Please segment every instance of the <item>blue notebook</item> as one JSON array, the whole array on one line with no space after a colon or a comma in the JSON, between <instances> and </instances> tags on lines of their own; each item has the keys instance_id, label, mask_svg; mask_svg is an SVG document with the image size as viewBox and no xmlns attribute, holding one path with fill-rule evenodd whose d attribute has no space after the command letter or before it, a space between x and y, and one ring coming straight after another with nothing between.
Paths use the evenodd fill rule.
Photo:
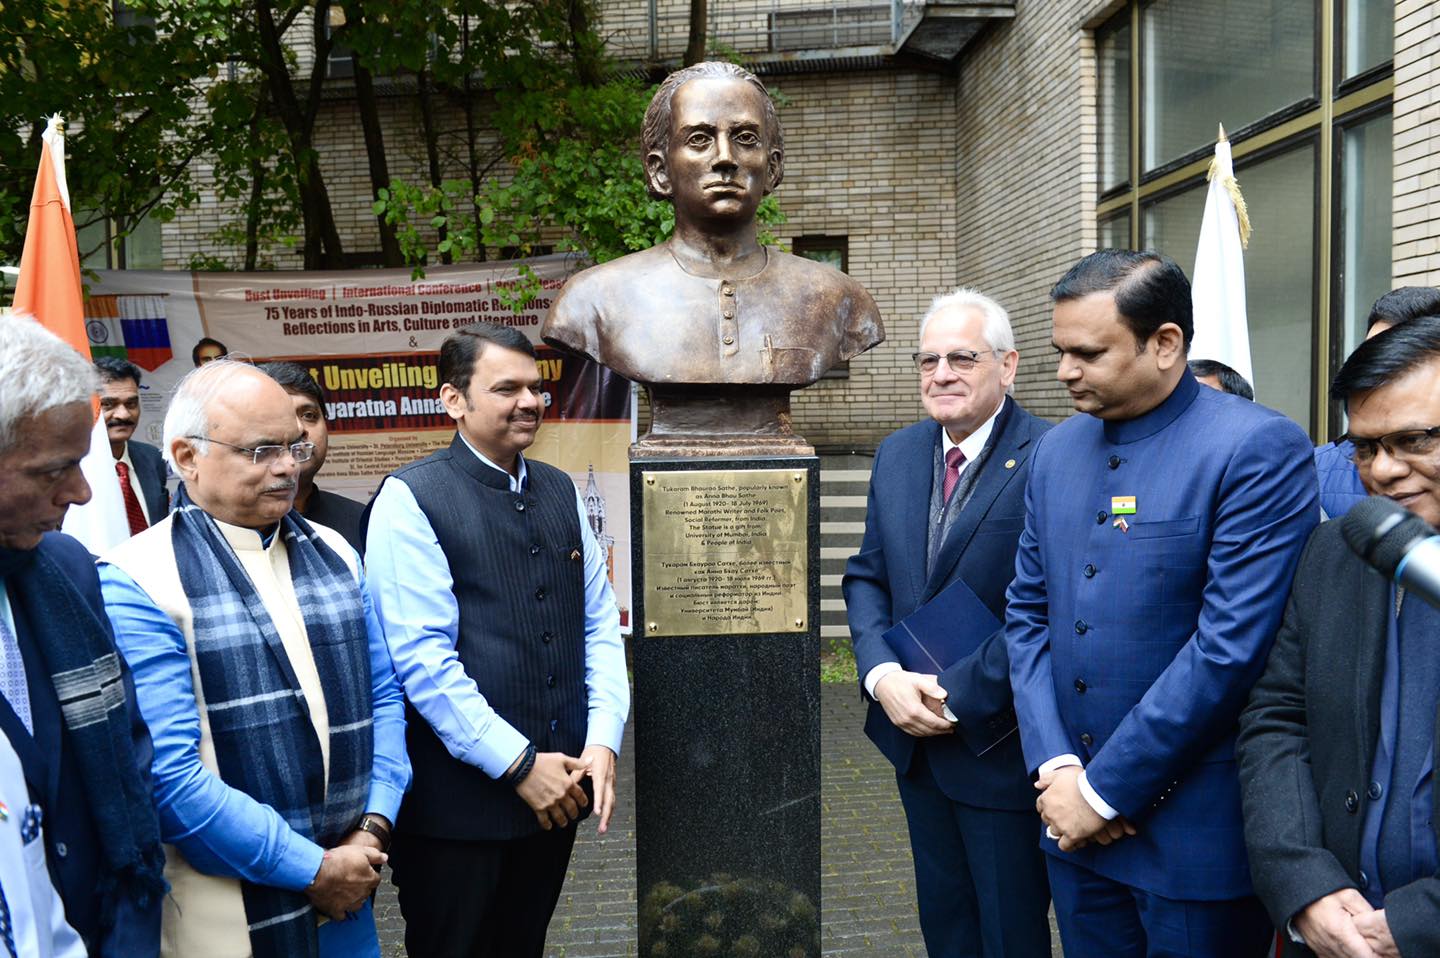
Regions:
<instances>
[{"instance_id":1,"label":"blue notebook","mask_svg":"<svg viewBox=\"0 0 1440 958\"><path fill-rule=\"evenodd\" d=\"M904 670L925 674L937 674L973 652L1002 624L963 580L959 578L882 635L896 655Z\"/></svg>"}]
</instances>

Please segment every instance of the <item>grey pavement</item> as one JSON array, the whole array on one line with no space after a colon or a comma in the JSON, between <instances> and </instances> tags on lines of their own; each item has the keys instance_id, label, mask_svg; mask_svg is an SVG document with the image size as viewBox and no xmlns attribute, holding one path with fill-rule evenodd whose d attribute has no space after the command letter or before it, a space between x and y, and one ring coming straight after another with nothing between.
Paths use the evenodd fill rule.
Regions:
<instances>
[{"instance_id":1,"label":"grey pavement","mask_svg":"<svg viewBox=\"0 0 1440 958\"><path fill-rule=\"evenodd\" d=\"M822 686L822 950L825 955L868 955L898 958L925 958L915 906L912 863L903 813L896 792L893 770L863 734L864 707L853 684ZM618 772L619 797L609 833L598 837L592 822L582 825L567 880L549 932L546 958L605 958L637 955L632 742L628 728ZM384 882L376 905L383 951L387 958L403 958L403 923L391 884Z\"/></svg>"}]
</instances>

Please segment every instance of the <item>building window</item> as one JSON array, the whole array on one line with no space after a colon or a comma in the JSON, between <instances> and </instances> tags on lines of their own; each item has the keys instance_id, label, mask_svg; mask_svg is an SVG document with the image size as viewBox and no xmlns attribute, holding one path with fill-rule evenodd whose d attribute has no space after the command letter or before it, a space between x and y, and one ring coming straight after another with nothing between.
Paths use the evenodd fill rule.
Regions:
<instances>
[{"instance_id":1,"label":"building window","mask_svg":"<svg viewBox=\"0 0 1440 958\"><path fill-rule=\"evenodd\" d=\"M1371 301L1390 287L1391 120L1393 4L1344 0L1130 0L1094 30L1097 65L1097 244L1157 249L1192 273L1217 122L1224 124L1231 141L1237 176L1248 204L1254 232L1246 256L1247 307L1257 399L1295 418L1320 440L1343 429L1327 394L1328 381L1360 338Z\"/></svg>"},{"instance_id":2,"label":"building window","mask_svg":"<svg viewBox=\"0 0 1440 958\"><path fill-rule=\"evenodd\" d=\"M795 255L826 264L842 272L848 273L848 236L802 236L793 239L792 248ZM849 361L844 361L825 373L821 378L840 379L849 379Z\"/></svg>"}]
</instances>

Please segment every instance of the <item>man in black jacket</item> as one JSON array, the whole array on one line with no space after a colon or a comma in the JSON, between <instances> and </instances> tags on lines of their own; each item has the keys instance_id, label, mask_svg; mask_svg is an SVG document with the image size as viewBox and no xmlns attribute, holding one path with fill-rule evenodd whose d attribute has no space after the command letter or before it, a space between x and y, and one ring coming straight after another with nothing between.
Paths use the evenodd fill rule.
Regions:
<instances>
[{"instance_id":1,"label":"man in black jacket","mask_svg":"<svg viewBox=\"0 0 1440 958\"><path fill-rule=\"evenodd\" d=\"M1433 820L1436 730L1440 712L1439 611L1371 569L1343 541L1337 520L1316 529L1300 561L1284 620L1267 666L1243 714L1237 750L1242 781L1246 838L1256 889L1276 924L1295 942L1285 953L1333 958L1420 958L1440 954L1440 843ZM1332 386L1332 395L1346 403L1353 459L1368 493L1390 498L1438 528L1440 519L1440 317L1421 317L1363 343L1344 364Z\"/></svg>"}]
</instances>

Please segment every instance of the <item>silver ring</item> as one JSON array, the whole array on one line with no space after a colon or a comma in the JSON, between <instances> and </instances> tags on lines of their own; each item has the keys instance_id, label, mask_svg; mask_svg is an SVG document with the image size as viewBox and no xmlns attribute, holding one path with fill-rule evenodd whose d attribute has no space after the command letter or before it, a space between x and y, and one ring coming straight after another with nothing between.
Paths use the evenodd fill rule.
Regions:
<instances>
[{"instance_id":1,"label":"silver ring","mask_svg":"<svg viewBox=\"0 0 1440 958\"><path fill-rule=\"evenodd\" d=\"M1045 830L1045 834L1047 838L1058 841L1061 837L1061 836L1055 832L1051 826L1047 825Z\"/></svg>"}]
</instances>

